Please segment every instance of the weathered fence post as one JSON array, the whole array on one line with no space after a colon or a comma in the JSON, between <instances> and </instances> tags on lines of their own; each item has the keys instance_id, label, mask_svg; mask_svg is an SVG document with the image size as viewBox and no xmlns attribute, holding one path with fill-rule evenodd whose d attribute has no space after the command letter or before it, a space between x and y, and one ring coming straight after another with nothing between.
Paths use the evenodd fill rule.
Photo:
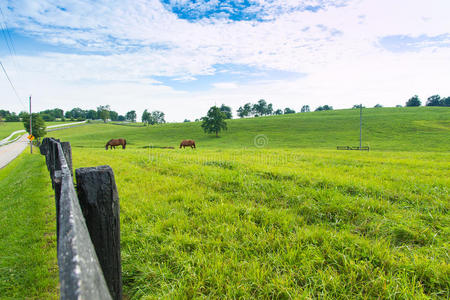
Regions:
<instances>
[{"instance_id":1,"label":"weathered fence post","mask_svg":"<svg viewBox=\"0 0 450 300\"><path fill-rule=\"evenodd\" d=\"M72 154L70 142L60 142L65 158L71 174L73 178L73 173L72 158Z\"/></svg>"},{"instance_id":2,"label":"weathered fence post","mask_svg":"<svg viewBox=\"0 0 450 300\"><path fill-rule=\"evenodd\" d=\"M111 295L113 299L122 299L122 293L121 263L120 246L120 233L119 202L118 195L113 172L109 166L97 166L99 167L80 168L75 171L77 186L77 192L79 201L90 235L93 244L107 284Z\"/></svg>"}]
</instances>

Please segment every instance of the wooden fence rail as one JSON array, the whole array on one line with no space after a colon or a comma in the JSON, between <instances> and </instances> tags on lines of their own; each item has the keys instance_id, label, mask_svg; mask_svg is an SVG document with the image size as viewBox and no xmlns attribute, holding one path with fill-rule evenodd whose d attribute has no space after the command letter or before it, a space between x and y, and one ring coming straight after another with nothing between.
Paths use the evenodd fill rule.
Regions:
<instances>
[{"instance_id":1,"label":"wooden fence rail","mask_svg":"<svg viewBox=\"0 0 450 300\"><path fill-rule=\"evenodd\" d=\"M119 202L113 171L109 166L103 166L91 168L80 168L75 171L77 180L77 192L74 187L70 144L51 138L45 138L40 147L41 154L46 155L46 162L55 192L57 231L57 246L61 299L122 299L122 293L120 251Z\"/></svg>"}]
</instances>

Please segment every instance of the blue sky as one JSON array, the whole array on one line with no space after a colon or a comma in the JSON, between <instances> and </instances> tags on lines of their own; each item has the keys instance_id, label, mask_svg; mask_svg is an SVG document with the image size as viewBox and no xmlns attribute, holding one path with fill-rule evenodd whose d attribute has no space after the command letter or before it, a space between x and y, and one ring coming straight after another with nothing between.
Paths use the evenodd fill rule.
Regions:
<instances>
[{"instance_id":1,"label":"blue sky","mask_svg":"<svg viewBox=\"0 0 450 300\"><path fill-rule=\"evenodd\" d=\"M89 109L106 103L121 114L133 109L140 113L145 109L164 111L171 122L197 118L203 115L211 105L225 103L236 109L247 102L255 102L262 98L281 108L290 107L298 111L305 103L313 107L326 104L339 108L347 108L362 101L367 107L379 103L385 106L403 104L410 96L417 94L423 99L433 94L450 95L450 21L446 13L450 10L450 0L398 0L394 2L386 0L195 0L101 1L7 0L1 2L0 26L0 59L20 95L18 100L4 74L0 75L1 108L16 111L25 109L24 100L32 93L36 110L57 107L68 109L78 107ZM7 47L11 38L14 47Z\"/></svg>"}]
</instances>

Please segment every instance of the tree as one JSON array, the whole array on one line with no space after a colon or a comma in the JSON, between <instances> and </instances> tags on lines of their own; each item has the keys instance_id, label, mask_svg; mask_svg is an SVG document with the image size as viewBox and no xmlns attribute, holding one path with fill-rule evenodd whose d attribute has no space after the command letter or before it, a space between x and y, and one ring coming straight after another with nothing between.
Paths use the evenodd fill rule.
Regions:
<instances>
[{"instance_id":1,"label":"tree","mask_svg":"<svg viewBox=\"0 0 450 300\"><path fill-rule=\"evenodd\" d=\"M192 122L188 119L186 119L185 118L184 123Z\"/></svg>"},{"instance_id":2,"label":"tree","mask_svg":"<svg viewBox=\"0 0 450 300\"><path fill-rule=\"evenodd\" d=\"M0 126L3 125L4 125L4 120L1 114L0 115Z\"/></svg>"},{"instance_id":3,"label":"tree","mask_svg":"<svg viewBox=\"0 0 450 300\"><path fill-rule=\"evenodd\" d=\"M225 115L227 120L228 119L232 119L232 112L230 107L223 104L222 104L220 108L220 109Z\"/></svg>"},{"instance_id":4,"label":"tree","mask_svg":"<svg viewBox=\"0 0 450 300\"><path fill-rule=\"evenodd\" d=\"M352 109L358 109L362 107L363 108L365 107L361 104L356 104L354 105L353 105Z\"/></svg>"},{"instance_id":5,"label":"tree","mask_svg":"<svg viewBox=\"0 0 450 300\"><path fill-rule=\"evenodd\" d=\"M225 121L226 117L226 115L216 106L214 106L209 109L207 116L201 118L202 122L201 126L206 133L215 133L217 138L218 137L218 133L222 130L227 130L227 125Z\"/></svg>"},{"instance_id":6,"label":"tree","mask_svg":"<svg viewBox=\"0 0 450 300\"><path fill-rule=\"evenodd\" d=\"M441 100L439 95L435 95L431 96L427 99L426 106L442 106L440 105L441 103L440 99Z\"/></svg>"},{"instance_id":7,"label":"tree","mask_svg":"<svg viewBox=\"0 0 450 300\"><path fill-rule=\"evenodd\" d=\"M110 113L110 118L112 121L116 121L118 120L118 116L119 116L117 112L111 110Z\"/></svg>"},{"instance_id":8,"label":"tree","mask_svg":"<svg viewBox=\"0 0 450 300\"><path fill-rule=\"evenodd\" d=\"M122 121L121 122L126 120L125 116L121 115L118 116L118 121Z\"/></svg>"},{"instance_id":9,"label":"tree","mask_svg":"<svg viewBox=\"0 0 450 300\"><path fill-rule=\"evenodd\" d=\"M163 112L159 111L153 111L150 115L149 123L152 125L157 124L161 124L166 122L164 118L165 116L165 114Z\"/></svg>"},{"instance_id":10,"label":"tree","mask_svg":"<svg viewBox=\"0 0 450 300\"><path fill-rule=\"evenodd\" d=\"M245 118L243 117L249 116L252 110L251 103L246 103L243 107L239 107L239 109L237 110L238 116L241 118Z\"/></svg>"},{"instance_id":11,"label":"tree","mask_svg":"<svg viewBox=\"0 0 450 300\"><path fill-rule=\"evenodd\" d=\"M302 114L303 113L306 112L310 112L310 108L309 105L303 105L301 109Z\"/></svg>"},{"instance_id":12,"label":"tree","mask_svg":"<svg viewBox=\"0 0 450 300\"><path fill-rule=\"evenodd\" d=\"M323 106L319 106L318 109L317 107L315 111L320 111L333 110L333 107L331 106L325 105Z\"/></svg>"},{"instance_id":13,"label":"tree","mask_svg":"<svg viewBox=\"0 0 450 300\"><path fill-rule=\"evenodd\" d=\"M150 113L146 110L148 109L145 109L142 115L141 119L144 124L148 125L150 121Z\"/></svg>"},{"instance_id":14,"label":"tree","mask_svg":"<svg viewBox=\"0 0 450 300\"><path fill-rule=\"evenodd\" d=\"M109 105L104 105L106 106L101 105L97 107L97 109L98 117L104 121L105 124L110 117L110 110L111 110ZM73 115L72 117L74 117Z\"/></svg>"},{"instance_id":15,"label":"tree","mask_svg":"<svg viewBox=\"0 0 450 300\"><path fill-rule=\"evenodd\" d=\"M97 111L90 109L92 110L87 111L86 118L89 119L94 120L98 118L98 116Z\"/></svg>"},{"instance_id":16,"label":"tree","mask_svg":"<svg viewBox=\"0 0 450 300\"><path fill-rule=\"evenodd\" d=\"M445 106L450 107L450 97L445 97L447 98L442 98L441 100L442 106Z\"/></svg>"},{"instance_id":17,"label":"tree","mask_svg":"<svg viewBox=\"0 0 450 300\"><path fill-rule=\"evenodd\" d=\"M50 122L55 120L55 117L53 115L45 113L39 113L44 121L49 122Z\"/></svg>"},{"instance_id":18,"label":"tree","mask_svg":"<svg viewBox=\"0 0 450 300\"><path fill-rule=\"evenodd\" d=\"M38 140L42 137L46 135L46 131L45 130L46 128L44 120L41 117L39 113L33 113L32 116L32 132L30 133L30 118L29 114L23 116L22 120L26 131L30 134L31 134Z\"/></svg>"},{"instance_id":19,"label":"tree","mask_svg":"<svg viewBox=\"0 0 450 300\"><path fill-rule=\"evenodd\" d=\"M416 95L415 95L412 97L407 101L405 106L407 107L411 107L420 106L421 104L421 102L418 96Z\"/></svg>"},{"instance_id":20,"label":"tree","mask_svg":"<svg viewBox=\"0 0 450 300\"><path fill-rule=\"evenodd\" d=\"M381 108L384 107L380 104L377 104L373 107L376 108Z\"/></svg>"},{"instance_id":21,"label":"tree","mask_svg":"<svg viewBox=\"0 0 450 300\"><path fill-rule=\"evenodd\" d=\"M257 104L254 104L252 108L252 113L256 116L261 116L266 115L268 111L268 107L267 103L264 99L260 99Z\"/></svg>"},{"instance_id":22,"label":"tree","mask_svg":"<svg viewBox=\"0 0 450 300\"><path fill-rule=\"evenodd\" d=\"M136 123L136 111L134 110L127 112L125 116L127 120L128 120L134 123L135 121Z\"/></svg>"},{"instance_id":23,"label":"tree","mask_svg":"<svg viewBox=\"0 0 450 300\"><path fill-rule=\"evenodd\" d=\"M20 117L18 115L17 116L15 112L12 112L10 115L6 116L6 122L18 122L20 121Z\"/></svg>"},{"instance_id":24,"label":"tree","mask_svg":"<svg viewBox=\"0 0 450 300\"><path fill-rule=\"evenodd\" d=\"M282 115L283 114L283 110L279 109L278 109L274 111L274 115Z\"/></svg>"},{"instance_id":25,"label":"tree","mask_svg":"<svg viewBox=\"0 0 450 300\"><path fill-rule=\"evenodd\" d=\"M270 102L267 106L267 108L265 112L267 115L272 115L273 113L273 106Z\"/></svg>"},{"instance_id":26,"label":"tree","mask_svg":"<svg viewBox=\"0 0 450 300\"><path fill-rule=\"evenodd\" d=\"M291 109L287 107L287 108L284 109L284 114L292 114L296 113L295 110Z\"/></svg>"}]
</instances>

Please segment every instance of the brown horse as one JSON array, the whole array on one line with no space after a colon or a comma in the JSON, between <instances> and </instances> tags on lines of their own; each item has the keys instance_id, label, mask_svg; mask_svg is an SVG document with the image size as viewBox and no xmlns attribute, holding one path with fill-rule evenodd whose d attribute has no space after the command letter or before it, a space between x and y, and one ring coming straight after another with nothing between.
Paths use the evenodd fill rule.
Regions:
<instances>
[{"instance_id":1,"label":"brown horse","mask_svg":"<svg viewBox=\"0 0 450 300\"><path fill-rule=\"evenodd\" d=\"M183 140L180 144L180 150L183 146L184 149L187 145L187 147L196 148L195 141L193 140Z\"/></svg>"},{"instance_id":2,"label":"brown horse","mask_svg":"<svg viewBox=\"0 0 450 300\"><path fill-rule=\"evenodd\" d=\"M122 145L122 148L125 149L126 145L126 140L124 139L110 139L106 144L105 149L108 150L108 146L110 146L110 150L111 149L116 146Z\"/></svg>"}]
</instances>

